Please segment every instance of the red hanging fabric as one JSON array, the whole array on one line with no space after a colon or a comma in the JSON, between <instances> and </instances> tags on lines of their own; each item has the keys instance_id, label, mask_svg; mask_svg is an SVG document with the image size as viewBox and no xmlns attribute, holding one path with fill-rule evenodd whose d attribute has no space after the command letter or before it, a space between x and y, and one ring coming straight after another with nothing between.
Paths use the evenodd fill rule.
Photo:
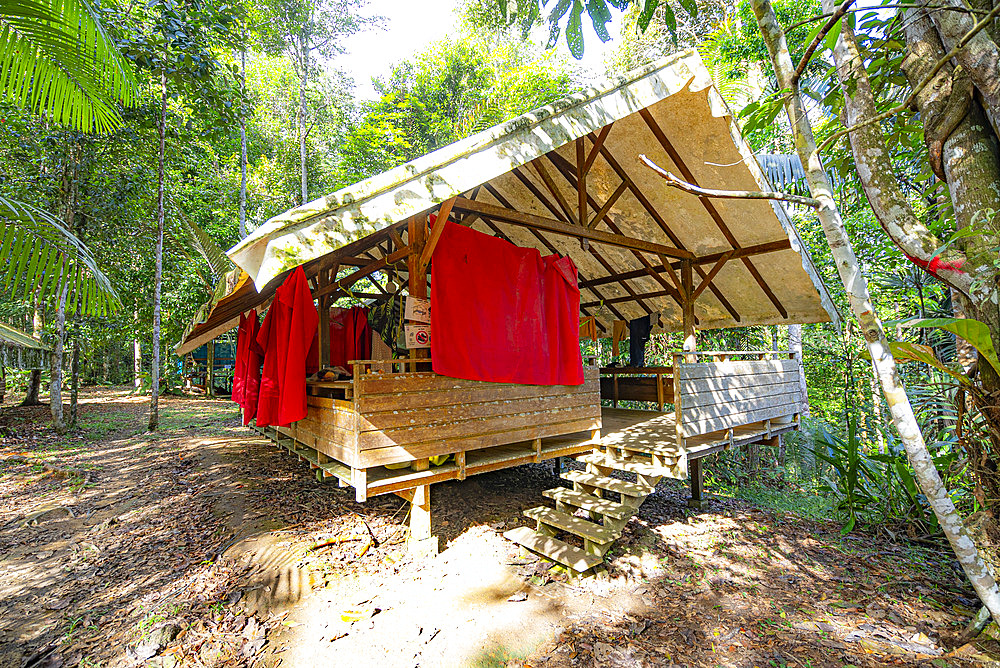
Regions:
<instances>
[{"instance_id":1,"label":"red hanging fabric","mask_svg":"<svg viewBox=\"0 0 1000 668\"><path fill-rule=\"evenodd\" d=\"M243 360L243 424L247 425L256 415L258 402L263 352L256 340L259 328L256 310L252 309L247 317L245 354Z\"/></svg>"},{"instance_id":2,"label":"red hanging fabric","mask_svg":"<svg viewBox=\"0 0 1000 668\"><path fill-rule=\"evenodd\" d=\"M240 323L237 332L237 338L236 353L234 363L232 392L231 399L239 405L243 405L244 396L246 363L246 354L249 343L247 332L248 321L245 315L240 314Z\"/></svg>"},{"instance_id":3,"label":"red hanging fabric","mask_svg":"<svg viewBox=\"0 0 1000 668\"><path fill-rule=\"evenodd\" d=\"M353 368L348 364L352 360L366 360L371 358L371 331L365 310L362 306L339 309L331 309L330 324L330 366L340 366L353 373Z\"/></svg>"},{"instance_id":4,"label":"red hanging fabric","mask_svg":"<svg viewBox=\"0 0 1000 668\"><path fill-rule=\"evenodd\" d=\"M576 268L571 259L553 255L542 257L537 250L518 247L508 242L447 221L435 251L432 264L432 363L435 372L450 377L487 381L545 385L578 385L583 383L582 359L579 347L579 292Z\"/></svg>"},{"instance_id":5,"label":"red hanging fabric","mask_svg":"<svg viewBox=\"0 0 1000 668\"><path fill-rule=\"evenodd\" d=\"M306 359L318 322L318 314L302 269L299 265L277 290L272 304L257 336L257 342L265 352L257 411L257 426L269 425L286 426L305 417L307 413L306 392Z\"/></svg>"},{"instance_id":6,"label":"red hanging fabric","mask_svg":"<svg viewBox=\"0 0 1000 668\"><path fill-rule=\"evenodd\" d=\"M366 310L361 307L352 307L348 308L330 308L330 319L329 332L330 350L329 367L339 366L352 373L351 360L368 360L371 355L371 342L372 330L368 322ZM306 367L307 375L318 371L318 332L314 336L308 352Z\"/></svg>"}]
</instances>

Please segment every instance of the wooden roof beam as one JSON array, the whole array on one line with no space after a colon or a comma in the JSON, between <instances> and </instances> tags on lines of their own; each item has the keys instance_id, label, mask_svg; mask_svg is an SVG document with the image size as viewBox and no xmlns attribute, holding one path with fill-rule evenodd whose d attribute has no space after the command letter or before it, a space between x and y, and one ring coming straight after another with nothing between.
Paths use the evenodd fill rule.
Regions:
<instances>
[{"instance_id":1,"label":"wooden roof beam","mask_svg":"<svg viewBox=\"0 0 1000 668\"><path fill-rule=\"evenodd\" d=\"M566 236L585 239L598 243L664 255L682 259L695 259L694 254L689 251L679 249L648 241L603 232L565 223L556 219L540 216L463 198L456 198L455 208L461 210L485 215L508 224L545 231Z\"/></svg>"},{"instance_id":2,"label":"wooden roof beam","mask_svg":"<svg viewBox=\"0 0 1000 668\"><path fill-rule=\"evenodd\" d=\"M666 223L639 188L606 147L602 146L599 153L620 178L627 183L629 190L647 213L658 225L671 241L679 248L684 248L683 244ZM719 288L713 284L708 287L736 322L741 322L741 317ZM701 268L696 265L693 270L703 279L705 275ZM588 136L596 143L597 137L591 132ZM550 155L558 155L551 152Z\"/></svg>"},{"instance_id":3,"label":"wooden roof beam","mask_svg":"<svg viewBox=\"0 0 1000 668\"><path fill-rule=\"evenodd\" d=\"M730 259L736 259L746 256L753 256L790 249L792 244L787 239L779 241L744 247L736 251L729 251L711 254L697 258L692 262L696 265L713 264L717 262L728 252L734 253ZM623 273L618 276L622 280L628 280L644 277L647 273L643 268ZM603 278L588 281L587 285L600 285L617 281ZM670 261L669 268L673 270L680 269L681 261ZM667 273L667 268L663 267L655 268L658 273ZM586 286L582 282L580 286Z\"/></svg>"},{"instance_id":4,"label":"wooden roof beam","mask_svg":"<svg viewBox=\"0 0 1000 668\"><path fill-rule=\"evenodd\" d=\"M515 169L512 173L517 177L522 184L531 192L534 197L558 219L567 222L558 209L541 192L531 180L519 170ZM605 269L610 275L614 275L613 267L598 252L593 246L589 246L587 250ZM628 293L633 295L637 294L625 280L618 283ZM652 311L642 300L637 300L639 305L650 315ZM491 192L498 201L505 202L491 186Z\"/></svg>"},{"instance_id":5,"label":"wooden roof beam","mask_svg":"<svg viewBox=\"0 0 1000 668\"><path fill-rule=\"evenodd\" d=\"M488 183L483 185L491 195L501 204L509 209L512 208L510 202L494 187ZM557 249L537 230L533 228L529 228L530 231L541 244L552 253L558 253ZM510 242L509 238L504 235L496 225L492 224L485 218L482 219L504 239ZM621 320L626 318L616 309L612 305L608 308ZM603 295L594 288L589 288L589 291L596 295L600 301L604 301ZM580 308L585 312L587 310Z\"/></svg>"},{"instance_id":6,"label":"wooden roof beam","mask_svg":"<svg viewBox=\"0 0 1000 668\"><path fill-rule=\"evenodd\" d=\"M410 247L405 247L366 266L313 292L313 298L329 296L342 293L346 294L349 287L358 281L405 258L410 255Z\"/></svg>"}]
</instances>

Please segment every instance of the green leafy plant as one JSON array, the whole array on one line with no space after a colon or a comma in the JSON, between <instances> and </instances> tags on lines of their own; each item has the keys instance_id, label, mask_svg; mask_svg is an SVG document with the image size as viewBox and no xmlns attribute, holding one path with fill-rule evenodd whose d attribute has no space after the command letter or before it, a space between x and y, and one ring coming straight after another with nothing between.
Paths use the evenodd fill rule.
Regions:
<instances>
[{"instance_id":1,"label":"green leafy plant","mask_svg":"<svg viewBox=\"0 0 1000 668\"><path fill-rule=\"evenodd\" d=\"M122 120L115 104L132 105L136 98L136 84L131 68L105 31L94 7L86 0L0 0L0 92L18 106L39 114L44 113L55 122L71 126L76 130L106 132L120 125Z\"/></svg>"}]
</instances>

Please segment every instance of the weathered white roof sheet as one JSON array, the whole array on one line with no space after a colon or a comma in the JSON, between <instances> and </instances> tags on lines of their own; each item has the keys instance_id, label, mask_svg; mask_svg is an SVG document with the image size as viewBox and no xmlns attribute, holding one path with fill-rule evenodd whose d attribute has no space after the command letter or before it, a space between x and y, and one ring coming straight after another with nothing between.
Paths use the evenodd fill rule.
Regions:
<instances>
[{"instance_id":1,"label":"weathered white roof sheet","mask_svg":"<svg viewBox=\"0 0 1000 668\"><path fill-rule=\"evenodd\" d=\"M740 248L788 240L790 248L727 263L695 305L699 329L834 320L837 313L794 228L779 204L762 200L715 199L708 203L693 195L670 188L637 160L640 153L678 175L686 170L704 188L760 190L767 182L695 51L688 51L604 85L529 113L271 219L228 253L232 260L249 274L259 290L288 269L326 254L402 219L432 210L449 197L477 192L478 200L552 218L554 199L546 206L523 181L530 181L539 192L548 193L536 170L524 166L537 159L552 173L565 200L575 206L578 194L558 162L575 166L575 139L587 136L588 152L603 127L613 124L587 178L590 219L622 182L623 171L647 202L643 203L630 188L616 201L607 218L624 235L690 250L698 257L731 250L724 226ZM635 252L592 242L586 250L577 239L495 222L492 228L479 219L472 226L490 234L499 230L517 244L570 255L577 264L584 287L582 300L603 324L659 311L668 330L681 328L681 308L650 275L639 276L623 282L600 283L600 279L643 268ZM645 110L662 132L673 153L656 136L639 111ZM597 229L614 232L603 222Z\"/></svg>"}]
</instances>

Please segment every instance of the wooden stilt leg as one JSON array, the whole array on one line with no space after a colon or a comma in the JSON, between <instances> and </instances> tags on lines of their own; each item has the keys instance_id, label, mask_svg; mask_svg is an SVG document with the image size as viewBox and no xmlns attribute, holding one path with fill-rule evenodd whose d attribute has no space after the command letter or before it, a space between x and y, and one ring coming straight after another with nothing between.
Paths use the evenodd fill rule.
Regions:
<instances>
[{"instance_id":1,"label":"wooden stilt leg","mask_svg":"<svg viewBox=\"0 0 1000 668\"><path fill-rule=\"evenodd\" d=\"M703 497L703 483L702 458L690 460L691 492L691 497L688 502L689 507L697 509L702 509L705 505L705 500Z\"/></svg>"},{"instance_id":2,"label":"wooden stilt leg","mask_svg":"<svg viewBox=\"0 0 1000 668\"><path fill-rule=\"evenodd\" d=\"M411 555L424 556L437 554L439 549L437 537L431 534L431 510L430 485L417 486L412 491L410 514L410 535L408 543L408 549Z\"/></svg>"}]
</instances>

